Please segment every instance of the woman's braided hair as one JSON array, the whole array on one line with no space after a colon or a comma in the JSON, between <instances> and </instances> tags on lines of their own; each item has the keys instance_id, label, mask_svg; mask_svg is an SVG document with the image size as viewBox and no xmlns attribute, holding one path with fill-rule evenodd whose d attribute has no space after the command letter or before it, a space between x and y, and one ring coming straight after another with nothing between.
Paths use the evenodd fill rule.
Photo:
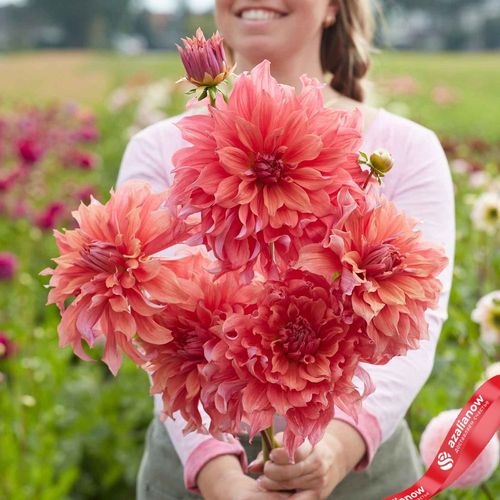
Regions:
<instances>
[{"instance_id":1,"label":"woman's braided hair","mask_svg":"<svg viewBox=\"0 0 500 500\"><path fill-rule=\"evenodd\" d=\"M364 101L365 96L362 81L370 68L372 47L375 29L375 18L370 5L370 0L333 0L338 7L335 22L324 29L321 45L321 62L323 71L332 73L333 75L330 85L334 90L345 96L360 102Z\"/></svg>"}]
</instances>

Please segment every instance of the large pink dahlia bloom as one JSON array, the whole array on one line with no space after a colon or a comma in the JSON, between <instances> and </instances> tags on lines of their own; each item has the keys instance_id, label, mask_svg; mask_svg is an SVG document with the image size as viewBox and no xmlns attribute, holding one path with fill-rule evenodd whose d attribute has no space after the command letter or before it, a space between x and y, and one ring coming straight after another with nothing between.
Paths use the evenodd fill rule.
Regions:
<instances>
[{"instance_id":1,"label":"large pink dahlia bloom","mask_svg":"<svg viewBox=\"0 0 500 500\"><path fill-rule=\"evenodd\" d=\"M409 349L418 349L420 339L427 338L428 326L424 316L426 309L436 307L442 285L437 276L446 266L447 260L442 249L422 239L421 233L415 230L417 221L398 211L393 203L384 198L374 195L368 203L350 211L346 218L332 230L329 241L323 245L308 245L302 248L297 266L302 269L323 275L332 285L333 289L341 291L346 301L346 308L349 298L353 313L351 331L359 336L362 361L377 364L384 364L397 355L405 355Z\"/></svg>"},{"instance_id":2,"label":"large pink dahlia bloom","mask_svg":"<svg viewBox=\"0 0 500 500\"><path fill-rule=\"evenodd\" d=\"M55 230L55 237L61 255L54 260L58 266L54 269L47 268L40 274L51 275L48 304L56 303L63 316L58 328L61 348L70 344L76 355L86 360L90 360L83 350L82 339L92 347L97 337L105 336L106 344L103 359L113 373L117 372L121 364L120 346L137 364L144 361L132 342L136 334L143 340L158 344L166 342L172 338L170 331L158 323L157 316L168 303L178 303L192 309L199 290L187 279L178 278L168 262L152 256L162 250L185 239L189 234L192 226L179 220L175 212L164 205L169 193L153 194L148 184L141 181L130 181L111 194L111 199L104 205L94 200L87 206L82 203L73 215L78 223L78 228L61 233ZM75 298L68 306L68 300Z\"/></svg>"},{"instance_id":3,"label":"large pink dahlia bloom","mask_svg":"<svg viewBox=\"0 0 500 500\"><path fill-rule=\"evenodd\" d=\"M218 102L217 108L209 107L209 114L184 117L178 124L184 137L192 146L177 151L173 158L175 178L172 193L172 203L181 205L181 216L200 212L202 221L198 243L204 242L220 261L219 271L240 270L245 281L251 280L254 265L259 259L263 269L270 270L273 260L286 265L294 255L291 251L307 225L333 213L331 198L344 186L360 187L366 176L357 163L361 137L362 116L358 109L352 112L324 108L320 83L304 76L302 93L297 96L294 88L279 84L270 74L270 62L264 61L250 72L238 76L228 103Z\"/></svg>"},{"instance_id":4,"label":"large pink dahlia bloom","mask_svg":"<svg viewBox=\"0 0 500 500\"><path fill-rule=\"evenodd\" d=\"M248 380L242 392L243 420L250 425L250 435L271 427L275 413L284 416L288 424L284 434L284 444L290 456L294 457L294 452L307 437L313 445L320 440L326 427L333 417L335 405L356 418L361 406L362 399L373 389L368 375L358 367L357 338L349 335L349 330L342 316L342 309L337 298L332 295L330 285L323 277L302 271L290 270L283 281L267 282L257 310L253 315L234 314L225 321L223 329L229 348L226 357L231 358L242 379ZM360 376L365 385L364 395L360 395L353 382L354 375Z\"/></svg>"},{"instance_id":5,"label":"large pink dahlia bloom","mask_svg":"<svg viewBox=\"0 0 500 500\"><path fill-rule=\"evenodd\" d=\"M179 277L191 278L193 286L199 289L199 297L191 311L182 305L169 305L158 316L160 325L171 332L171 339L160 345L144 342L140 342L148 360L146 368L152 379L151 394L162 394L163 404L163 417L172 417L178 410L187 422L185 432L197 430L204 431L199 410L199 405L203 389L203 405L212 419L211 431L216 434L219 420L228 418L227 407L222 408L217 402L217 393L232 383L237 387L238 394L245 385L245 380L240 380L224 356L226 349L220 342L221 324L234 313L249 313L254 309L259 293L259 285L240 286L236 273L228 273L215 282L213 274L205 270L211 262L203 253L178 259L175 263ZM230 420L233 426L232 431L237 432L241 418L232 413Z\"/></svg>"}]
</instances>

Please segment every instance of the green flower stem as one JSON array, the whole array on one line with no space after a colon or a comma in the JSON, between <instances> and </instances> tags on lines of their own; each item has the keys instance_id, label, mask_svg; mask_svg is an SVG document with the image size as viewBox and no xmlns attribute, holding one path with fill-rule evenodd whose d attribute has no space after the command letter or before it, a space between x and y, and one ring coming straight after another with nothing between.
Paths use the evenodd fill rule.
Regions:
<instances>
[{"instance_id":1,"label":"green flower stem","mask_svg":"<svg viewBox=\"0 0 500 500\"><path fill-rule=\"evenodd\" d=\"M370 170L369 174L368 175L362 188L363 191L367 186L370 180L373 175L373 170Z\"/></svg>"},{"instance_id":2,"label":"green flower stem","mask_svg":"<svg viewBox=\"0 0 500 500\"><path fill-rule=\"evenodd\" d=\"M279 447L279 445L274 438L274 425L265 430L261 431L262 441L262 447L264 463L266 463L269 459L270 454L271 450Z\"/></svg>"},{"instance_id":3,"label":"green flower stem","mask_svg":"<svg viewBox=\"0 0 500 500\"><path fill-rule=\"evenodd\" d=\"M263 460L265 464L269 459L270 453L272 448L272 444L267 433L267 430L263 430L265 431L261 431L262 440L262 444Z\"/></svg>"}]
</instances>

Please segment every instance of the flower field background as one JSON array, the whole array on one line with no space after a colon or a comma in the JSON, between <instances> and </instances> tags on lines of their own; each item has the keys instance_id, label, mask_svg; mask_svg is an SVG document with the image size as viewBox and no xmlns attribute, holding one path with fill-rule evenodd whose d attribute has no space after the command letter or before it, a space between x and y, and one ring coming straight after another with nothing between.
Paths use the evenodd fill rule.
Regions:
<instances>
[{"instance_id":1,"label":"flower field background","mask_svg":"<svg viewBox=\"0 0 500 500\"><path fill-rule=\"evenodd\" d=\"M55 306L45 307L47 279L38 275L56 252L51 228L71 227L70 213L81 200L88 202L91 192L103 202L114 184L125 145L133 132L165 117L181 112L185 98L183 90L173 83L183 74L176 55L149 55L133 58L104 53L60 52L0 56L0 471L0 499L134 499L134 486L146 429L153 412L146 375L127 361L115 380L103 364L81 362L67 349L59 350L56 330L60 315ZM433 374L407 414L417 444L429 420L443 411L462 407L489 366L499 360L499 325L478 324L470 317L480 298L500 288L499 217L500 177L499 54L451 54L383 53L376 57L372 75L377 93L373 96L377 104L436 130L448 155L456 188L457 240L454 279L448 319L441 336ZM454 489L438 496L444 499L494 499L500 494L500 471L481 486L462 490Z\"/></svg>"}]
</instances>

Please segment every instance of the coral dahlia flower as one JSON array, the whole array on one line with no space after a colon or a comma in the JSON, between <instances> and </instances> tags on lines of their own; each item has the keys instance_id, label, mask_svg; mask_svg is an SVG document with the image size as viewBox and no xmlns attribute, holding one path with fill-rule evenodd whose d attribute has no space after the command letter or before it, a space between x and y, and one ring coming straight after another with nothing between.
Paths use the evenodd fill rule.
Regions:
<instances>
[{"instance_id":1,"label":"coral dahlia flower","mask_svg":"<svg viewBox=\"0 0 500 500\"><path fill-rule=\"evenodd\" d=\"M157 322L157 316L168 303L180 303L194 309L194 301L201 292L188 279L178 278L167 261L153 257L156 253L186 238L192 226L180 220L173 211L164 206L169 193L153 194L149 185L141 181L129 181L115 192L111 191L111 199L104 205L93 199L89 206L82 204L73 214L79 227L64 233L54 232L60 255L54 260L58 266L54 269L47 268L40 274L50 275L48 304L56 303L62 314L62 319L58 327L61 348L70 344L76 355L90 361L83 349L82 340L92 347L96 338L104 336L106 341L103 359L115 375L121 364L120 346L137 364L143 361L132 341L136 335L147 342L161 344L172 339L171 331ZM68 305L69 299L75 299Z\"/></svg>"},{"instance_id":2,"label":"coral dahlia flower","mask_svg":"<svg viewBox=\"0 0 500 500\"><path fill-rule=\"evenodd\" d=\"M267 282L257 311L251 315L234 314L224 322L223 331L229 347L227 357L233 358L233 364L247 384L242 392L243 420L250 425L250 435L270 427L275 413L284 416L288 424L284 434L284 444L291 458L299 445L307 438L314 444L320 440L327 425L334 415L334 403L356 419L362 399L372 388L368 375L358 367L357 339L349 334L349 330L339 311L338 300L332 296L330 284L321 276L301 271L290 270L283 281ZM353 382L354 375L360 375L366 389L364 396L358 392Z\"/></svg>"},{"instance_id":3,"label":"coral dahlia flower","mask_svg":"<svg viewBox=\"0 0 500 500\"><path fill-rule=\"evenodd\" d=\"M417 349L422 338L427 338L428 326L423 315L427 308L436 307L441 287L437 275L445 268L447 261L443 251L435 245L424 241L415 227L417 221L398 211L393 203L384 198L374 195L371 202L352 211L341 224L332 230L329 241L324 245L308 245L302 248L297 267L323 276L351 302L353 330L360 334L362 361L382 365L397 355L405 355L409 349Z\"/></svg>"},{"instance_id":4,"label":"coral dahlia flower","mask_svg":"<svg viewBox=\"0 0 500 500\"><path fill-rule=\"evenodd\" d=\"M203 405L211 417L214 424L221 419L228 419L227 407L219 404L218 390L223 391L227 396L227 386L233 382L240 392L247 382L238 379L230 364L224 357L227 348L220 344L220 333L222 322L235 313L249 313L254 309L259 292L259 285L240 286L237 275L231 272L214 282L214 275L205 270L211 262L205 255L197 254L178 259L175 263L178 277L191 278L193 283L201 292L201 296L197 301L193 310L189 310L181 305L170 304L158 316L158 321L162 327L171 332L171 340L159 345L146 342L140 342L148 360L146 368L152 379L151 394L161 393L163 401L163 418L172 417L175 412L180 411L187 423L185 431L204 430L199 410L201 391L205 392ZM235 426L239 425L240 419L233 416L228 420ZM217 425L212 425L215 434Z\"/></svg>"},{"instance_id":5,"label":"coral dahlia flower","mask_svg":"<svg viewBox=\"0 0 500 500\"><path fill-rule=\"evenodd\" d=\"M172 203L181 205L181 216L200 212L202 221L199 233L199 243L204 242L220 261L219 272L239 270L246 281L251 279L257 259L268 272L272 266L272 260L288 265L295 238L303 236L306 225L333 213L331 198L349 182L357 188L364 182L366 175L359 166L357 151L361 144L362 115L358 109L352 112L324 108L320 84L304 76L302 93L297 97L294 88L278 84L270 73L270 62L264 61L248 73L244 73L237 78L228 103L221 102L216 108L209 108L209 114L184 117L178 124L183 136L192 145L176 152L173 158L175 178L172 193Z\"/></svg>"}]
</instances>

